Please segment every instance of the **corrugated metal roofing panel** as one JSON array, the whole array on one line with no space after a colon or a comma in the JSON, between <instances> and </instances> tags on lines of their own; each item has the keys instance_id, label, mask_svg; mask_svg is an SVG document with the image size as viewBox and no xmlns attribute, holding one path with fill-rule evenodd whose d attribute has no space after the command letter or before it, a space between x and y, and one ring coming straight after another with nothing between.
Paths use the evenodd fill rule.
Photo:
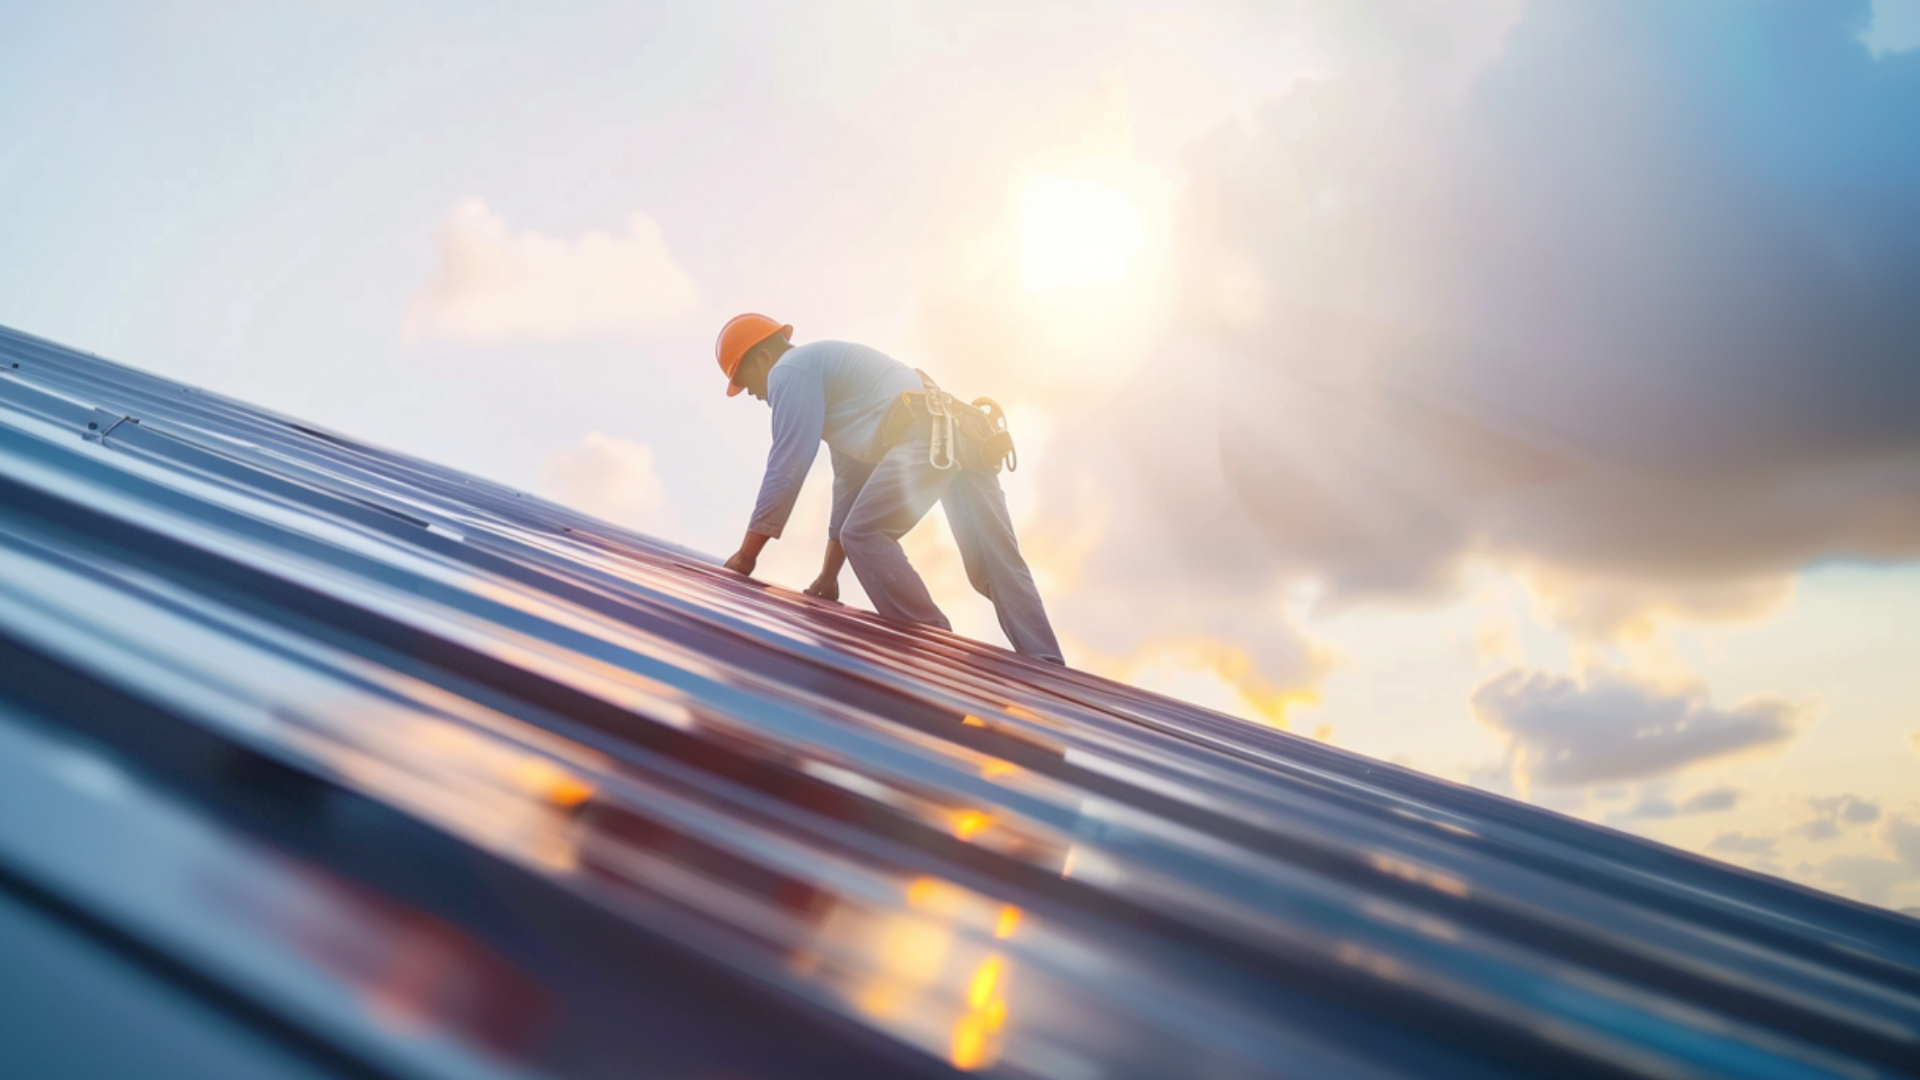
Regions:
<instances>
[{"instance_id":1,"label":"corrugated metal roofing panel","mask_svg":"<svg viewBox=\"0 0 1920 1080\"><path fill-rule=\"evenodd\" d=\"M879 1075L1468 1077L1892 1076L1920 1071L1920 923L943 633L907 627L726 574L702 557L502 487L9 331L0 331L0 889L53 923L107 943L143 980L158 977L323 1071L404 1076Z\"/></svg>"}]
</instances>

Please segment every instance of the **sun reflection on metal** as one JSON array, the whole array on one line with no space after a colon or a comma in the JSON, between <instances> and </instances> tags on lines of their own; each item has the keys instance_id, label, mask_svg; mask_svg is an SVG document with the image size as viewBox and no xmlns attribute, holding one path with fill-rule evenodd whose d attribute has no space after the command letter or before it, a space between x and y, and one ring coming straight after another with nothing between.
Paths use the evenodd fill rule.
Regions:
<instances>
[{"instance_id":1,"label":"sun reflection on metal","mask_svg":"<svg viewBox=\"0 0 1920 1080\"><path fill-rule=\"evenodd\" d=\"M814 942L791 969L829 987L864 1019L899 1039L946 1058L956 1069L971 1070L989 1067L1002 1056L1011 1013L1010 995L1016 966L1006 946L1022 925L1023 911L942 879L922 876L904 883L897 907L838 904L823 918Z\"/></svg>"}]
</instances>

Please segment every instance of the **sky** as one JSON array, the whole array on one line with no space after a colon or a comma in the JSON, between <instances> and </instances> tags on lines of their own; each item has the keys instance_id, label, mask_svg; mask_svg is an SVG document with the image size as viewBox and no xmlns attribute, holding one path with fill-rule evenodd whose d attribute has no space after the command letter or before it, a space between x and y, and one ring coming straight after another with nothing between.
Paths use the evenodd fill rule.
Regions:
<instances>
[{"instance_id":1,"label":"sky","mask_svg":"<svg viewBox=\"0 0 1920 1080\"><path fill-rule=\"evenodd\" d=\"M765 406L723 394L711 339L728 316L753 309L794 324L796 340L859 340L1009 409L1022 460L1004 487L1071 663L1246 717L1873 904L1920 908L1920 305L1920 0L1138 0L1128 3L724 3L0 2L0 323L530 490L698 550L726 555L745 528L768 444ZM1002 641L935 513L908 548L961 633ZM815 575L827 516L824 454L792 525L762 561L762 577L799 588Z\"/></svg>"}]
</instances>

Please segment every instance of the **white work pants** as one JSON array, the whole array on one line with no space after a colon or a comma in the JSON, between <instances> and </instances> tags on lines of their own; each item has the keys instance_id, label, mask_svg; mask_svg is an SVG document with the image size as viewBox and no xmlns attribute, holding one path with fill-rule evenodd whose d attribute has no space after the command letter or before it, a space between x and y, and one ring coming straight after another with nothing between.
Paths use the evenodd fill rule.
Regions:
<instances>
[{"instance_id":1,"label":"white work pants","mask_svg":"<svg viewBox=\"0 0 1920 1080\"><path fill-rule=\"evenodd\" d=\"M1063 657L1028 567L1020 553L998 478L962 469L934 469L929 463L927 442L912 440L894 448L874 469L851 508L841 530L841 540L851 567L879 614L887 618L951 629L949 621L934 603L924 583L908 561L898 541L940 500L973 588L993 602L1003 631L1018 653L1061 664Z\"/></svg>"}]
</instances>

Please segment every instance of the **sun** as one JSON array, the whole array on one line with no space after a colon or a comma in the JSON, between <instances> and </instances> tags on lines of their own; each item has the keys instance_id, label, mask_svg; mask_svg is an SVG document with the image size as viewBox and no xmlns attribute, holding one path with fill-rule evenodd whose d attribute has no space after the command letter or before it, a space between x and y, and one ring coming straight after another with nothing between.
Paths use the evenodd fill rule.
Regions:
<instances>
[{"instance_id":1,"label":"sun","mask_svg":"<svg viewBox=\"0 0 1920 1080\"><path fill-rule=\"evenodd\" d=\"M1031 291L1042 292L1067 287L1114 285L1123 282L1145 241L1145 222L1140 208L1124 190L1095 181L1041 174L1027 181L1018 202L1017 233L1020 245L1023 283Z\"/></svg>"}]
</instances>

